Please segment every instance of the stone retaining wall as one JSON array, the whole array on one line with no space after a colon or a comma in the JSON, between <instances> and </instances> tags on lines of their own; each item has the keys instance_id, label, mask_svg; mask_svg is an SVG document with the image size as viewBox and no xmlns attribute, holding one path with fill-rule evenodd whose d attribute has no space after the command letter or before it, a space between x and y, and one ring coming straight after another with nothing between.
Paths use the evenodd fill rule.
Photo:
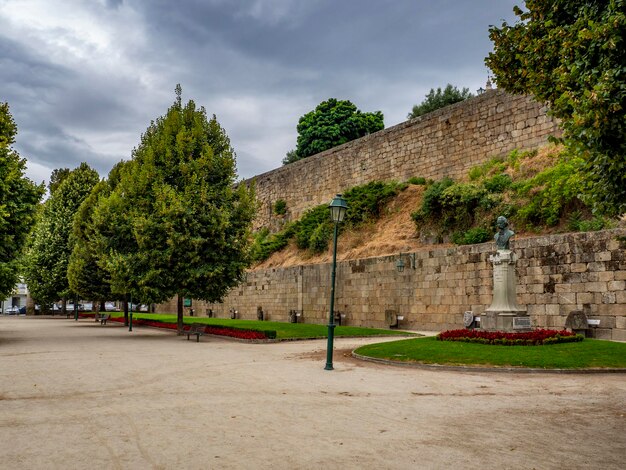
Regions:
<instances>
[{"instance_id":1,"label":"stone retaining wall","mask_svg":"<svg viewBox=\"0 0 626 470\"><path fill-rule=\"evenodd\" d=\"M404 317L401 327L412 329L437 330L463 327L463 313L468 310L480 315L491 303L493 280L489 256L496 250L492 242L469 246L424 249L415 253L415 270L410 267L409 259L405 257L405 270L401 274L396 270L397 255L349 261L338 262L335 309L345 315L346 324L386 328L385 310L393 310ZM592 331L593 337L626 341L626 228L607 231L563 234L513 240L510 247L517 255L517 304L527 307L534 327L563 328L568 314L575 310L590 310L590 318L600 320L600 325ZM289 310L298 310L306 323L328 323L330 264L319 264L280 269L266 269L249 272L245 283L231 291L223 303L211 304L194 301L194 308L198 315L205 316L210 308L217 317L228 318L230 309L237 309L239 318L256 319L257 306L261 306L268 320L288 321ZM176 311L174 302L159 306L159 312Z\"/></svg>"},{"instance_id":2,"label":"stone retaining wall","mask_svg":"<svg viewBox=\"0 0 626 470\"><path fill-rule=\"evenodd\" d=\"M405 181L414 175L437 180L446 176L456 179L464 178L472 167L487 161L494 156L502 156L514 149L531 149L545 144L548 136L560 133L556 122L546 115L547 108L526 96L513 96L498 90L492 90L481 95L400 124L302 160L254 177L257 195L260 206L254 228L265 227L277 229L284 220L296 220L307 209L316 205L329 202L336 193L375 180L390 180ZM287 206L287 217L276 217L271 209L278 199L286 200Z\"/></svg>"}]
</instances>

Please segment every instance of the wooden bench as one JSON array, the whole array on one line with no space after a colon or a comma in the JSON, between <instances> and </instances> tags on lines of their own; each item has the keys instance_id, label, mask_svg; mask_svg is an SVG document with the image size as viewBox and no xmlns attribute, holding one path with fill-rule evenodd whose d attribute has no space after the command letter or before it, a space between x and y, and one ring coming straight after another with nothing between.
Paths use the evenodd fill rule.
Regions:
<instances>
[{"instance_id":1,"label":"wooden bench","mask_svg":"<svg viewBox=\"0 0 626 470\"><path fill-rule=\"evenodd\" d=\"M191 335L196 335L197 339L197 342L199 342L199 337L202 335L206 334L206 325L197 323L191 325L189 329L183 333L187 335L187 339L188 341Z\"/></svg>"},{"instance_id":2,"label":"wooden bench","mask_svg":"<svg viewBox=\"0 0 626 470\"><path fill-rule=\"evenodd\" d=\"M110 317L110 314L96 314L95 317L95 321L97 322L99 321L101 325L106 325L107 322Z\"/></svg>"}]
</instances>

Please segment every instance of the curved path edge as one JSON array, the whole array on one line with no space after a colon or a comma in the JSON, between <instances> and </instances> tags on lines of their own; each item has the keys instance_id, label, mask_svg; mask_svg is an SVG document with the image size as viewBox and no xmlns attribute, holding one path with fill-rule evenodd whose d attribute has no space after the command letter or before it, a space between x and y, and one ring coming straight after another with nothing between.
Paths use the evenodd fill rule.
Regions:
<instances>
[{"instance_id":1,"label":"curved path edge","mask_svg":"<svg viewBox=\"0 0 626 470\"><path fill-rule=\"evenodd\" d=\"M541 373L564 374L593 374L616 373L626 373L626 368L587 369L550 369L528 368L504 367L487 367L465 366L458 366L434 364L427 364L415 362L396 361L365 356L356 353L352 350L351 355L356 359L385 365L432 370L470 372L487 372L510 373Z\"/></svg>"}]
</instances>

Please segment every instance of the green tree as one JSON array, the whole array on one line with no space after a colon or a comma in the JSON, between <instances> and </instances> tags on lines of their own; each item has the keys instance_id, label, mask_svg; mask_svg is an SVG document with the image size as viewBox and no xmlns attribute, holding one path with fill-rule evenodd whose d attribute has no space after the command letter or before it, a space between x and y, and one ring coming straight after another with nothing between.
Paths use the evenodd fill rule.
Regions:
<instances>
[{"instance_id":1,"label":"green tree","mask_svg":"<svg viewBox=\"0 0 626 470\"><path fill-rule=\"evenodd\" d=\"M54 193L64 179L70 174L71 170L68 168L61 168L59 169L54 169L51 175L50 181L48 187L50 194Z\"/></svg>"},{"instance_id":2,"label":"green tree","mask_svg":"<svg viewBox=\"0 0 626 470\"><path fill-rule=\"evenodd\" d=\"M549 103L551 114L560 119L564 133L563 140L567 146L585 159L587 165L585 175L588 181L588 196L599 210L609 215L617 215L626 211L626 0L549 0L526 0L526 11L517 7L513 10L519 19L513 26L503 22L502 27L491 27L489 31L495 50L484 60L494 73L498 86L512 93L534 95L538 101Z\"/></svg>"},{"instance_id":3,"label":"green tree","mask_svg":"<svg viewBox=\"0 0 626 470\"><path fill-rule=\"evenodd\" d=\"M68 265L74 242L70 239L75 215L83 201L88 197L92 189L99 181L99 174L85 163L82 164L67 175L45 203L34 231L25 265L25 277L33 297L43 303L48 303L71 295L68 277Z\"/></svg>"},{"instance_id":4,"label":"green tree","mask_svg":"<svg viewBox=\"0 0 626 470\"><path fill-rule=\"evenodd\" d=\"M76 293L82 298L96 300L103 302L113 298L111 291L108 272L98 264L97 238L99 234L93 233L96 229L93 218L95 209L100 199L110 193L108 181L100 181L92 190L90 194L79 207L74 219L70 242L73 247L69 260L67 273L70 290Z\"/></svg>"},{"instance_id":5,"label":"green tree","mask_svg":"<svg viewBox=\"0 0 626 470\"><path fill-rule=\"evenodd\" d=\"M339 100L332 98L321 103L312 111L301 117L297 126L298 135L295 155L289 152L283 161L284 164L299 160L329 149L380 130L384 129L384 120L382 112L361 112L354 104L347 100Z\"/></svg>"},{"instance_id":6,"label":"green tree","mask_svg":"<svg viewBox=\"0 0 626 470\"><path fill-rule=\"evenodd\" d=\"M35 221L39 202L44 192L44 185L36 185L24 175L26 161L19 156L10 146L15 142L17 127L10 113L8 103L0 103L0 295L3 299L10 294L18 280L23 250L29 233Z\"/></svg>"},{"instance_id":7,"label":"green tree","mask_svg":"<svg viewBox=\"0 0 626 470\"><path fill-rule=\"evenodd\" d=\"M448 84L443 90L440 88L435 89L431 88L425 99L418 105L413 106L412 111L407 115L408 119L415 118L444 107L467 99L473 96L466 87L460 90L455 86Z\"/></svg>"},{"instance_id":8,"label":"green tree","mask_svg":"<svg viewBox=\"0 0 626 470\"><path fill-rule=\"evenodd\" d=\"M235 186L235 155L228 138L214 116L209 120L203 107L198 109L192 100L183 107L177 86L177 99L164 116L151 123L133 154L133 161L122 171L120 183L99 209L96 218L99 226L105 216L114 218L122 234L117 240L119 247L111 249L105 264L111 276L112 288L119 293L128 292L147 303L160 302L179 294L178 325L182 330L182 297L189 297L210 301L220 301L228 290L239 283L249 262L249 230L254 214L254 194L244 185Z\"/></svg>"}]
</instances>

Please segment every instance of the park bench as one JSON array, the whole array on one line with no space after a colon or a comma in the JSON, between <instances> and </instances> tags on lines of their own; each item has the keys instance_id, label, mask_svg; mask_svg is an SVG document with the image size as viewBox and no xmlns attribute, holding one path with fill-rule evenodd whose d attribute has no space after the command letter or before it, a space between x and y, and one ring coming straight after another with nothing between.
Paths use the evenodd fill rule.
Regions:
<instances>
[{"instance_id":1,"label":"park bench","mask_svg":"<svg viewBox=\"0 0 626 470\"><path fill-rule=\"evenodd\" d=\"M110 317L110 315L108 314L96 314L95 317L95 321L97 322L99 321L101 325L106 325L107 322Z\"/></svg>"},{"instance_id":2,"label":"park bench","mask_svg":"<svg viewBox=\"0 0 626 470\"><path fill-rule=\"evenodd\" d=\"M197 339L197 342L199 342L199 337L202 335L206 334L206 325L197 323L191 325L189 329L185 331L186 336L188 341L191 335L196 335Z\"/></svg>"}]
</instances>

